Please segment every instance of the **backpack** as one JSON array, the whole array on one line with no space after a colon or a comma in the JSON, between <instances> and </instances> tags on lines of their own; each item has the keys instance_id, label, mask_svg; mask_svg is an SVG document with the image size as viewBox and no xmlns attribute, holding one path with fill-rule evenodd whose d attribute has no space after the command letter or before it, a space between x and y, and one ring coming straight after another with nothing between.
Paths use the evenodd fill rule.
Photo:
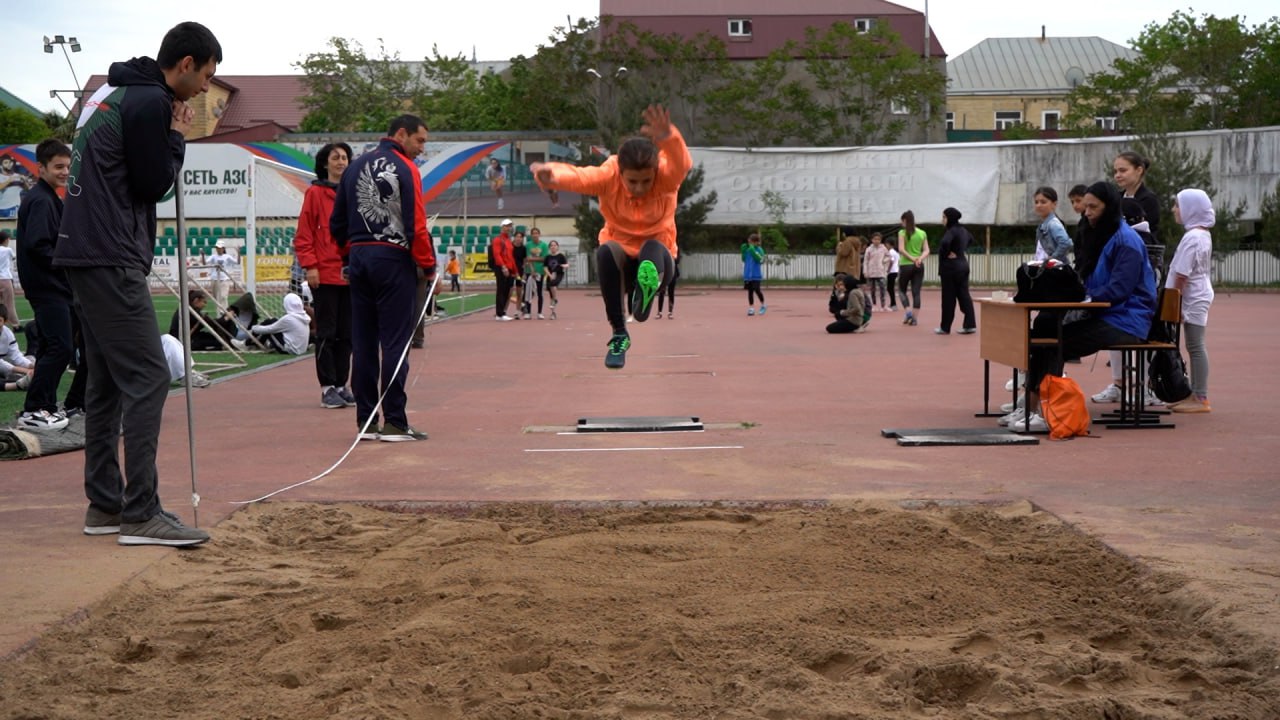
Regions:
<instances>
[{"instance_id":1,"label":"backpack","mask_svg":"<svg viewBox=\"0 0 1280 720\"><path fill-rule=\"evenodd\" d=\"M1155 396L1166 403L1177 402L1187 398L1193 394L1186 371L1186 366L1179 348L1172 349L1153 351L1148 368L1147 384ZM1157 318L1153 323L1148 334L1148 341L1173 343L1178 346L1179 337L1171 323L1162 321Z\"/></svg>"},{"instance_id":2,"label":"backpack","mask_svg":"<svg viewBox=\"0 0 1280 720\"><path fill-rule=\"evenodd\" d=\"M493 243L490 242L487 249L488 261L489 269L496 275L500 274L494 249Z\"/></svg>"},{"instance_id":3,"label":"backpack","mask_svg":"<svg viewBox=\"0 0 1280 720\"><path fill-rule=\"evenodd\" d=\"M1040 394L1042 415L1049 427L1049 435L1051 439L1067 439L1078 436L1088 436L1091 418L1085 402L1084 395L1079 386L1073 379L1046 374L1040 385Z\"/></svg>"}]
</instances>

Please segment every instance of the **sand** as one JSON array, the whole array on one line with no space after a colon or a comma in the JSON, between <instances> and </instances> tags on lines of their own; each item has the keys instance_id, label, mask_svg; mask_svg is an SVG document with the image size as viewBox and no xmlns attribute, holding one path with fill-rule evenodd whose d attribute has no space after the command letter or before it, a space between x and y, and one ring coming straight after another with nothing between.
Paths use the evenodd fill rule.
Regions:
<instances>
[{"instance_id":1,"label":"sand","mask_svg":"<svg viewBox=\"0 0 1280 720\"><path fill-rule=\"evenodd\" d=\"M838 505L572 506L497 504L458 509L269 503L242 510L218 525L214 544L169 554L19 656L0 664L0 718L769 718L1266 719L1280 717L1280 668L1275 649L1214 617L1180 577L1150 571L1026 503L997 507L919 507L859 502Z\"/></svg>"}]
</instances>

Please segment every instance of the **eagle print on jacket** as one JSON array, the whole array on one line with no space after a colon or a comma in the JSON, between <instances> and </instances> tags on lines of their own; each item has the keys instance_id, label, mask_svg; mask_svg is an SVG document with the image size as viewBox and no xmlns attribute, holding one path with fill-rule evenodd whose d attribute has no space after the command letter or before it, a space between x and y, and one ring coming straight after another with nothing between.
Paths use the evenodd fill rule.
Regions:
<instances>
[{"instance_id":1,"label":"eagle print on jacket","mask_svg":"<svg viewBox=\"0 0 1280 720\"><path fill-rule=\"evenodd\" d=\"M380 157L363 166L357 182L357 211L364 220L366 229L378 239L408 248L401 203L401 192L396 163ZM381 232L377 232L374 228L382 225Z\"/></svg>"}]
</instances>

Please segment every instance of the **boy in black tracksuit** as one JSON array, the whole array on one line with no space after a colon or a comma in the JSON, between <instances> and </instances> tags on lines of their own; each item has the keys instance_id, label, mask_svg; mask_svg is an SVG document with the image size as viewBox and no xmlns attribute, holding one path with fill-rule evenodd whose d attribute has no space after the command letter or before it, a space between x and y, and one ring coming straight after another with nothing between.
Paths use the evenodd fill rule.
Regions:
<instances>
[{"instance_id":1,"label":"boy in black tracksuit","mask_svg":"<svg viewBox=\"0 0 1280 720\"><path fill-rule=\"evenodd\" d=\"M32 306L36 327L42 339L36 354L36 363L18 426L37 429L58 429L68 425L67 414L58 410L57 391L62 377L74 357L78 324L74 319L72 291L64 271L52 265L63 211L63 202L55 189L66 186L71 164L71 150L59 140L50 139L39 143L36 154L39 167L39 177L34 187L23 196L18 215L18 243L17 264L25 295ZM78 411L83 408L88 369L80 365L67 396L66 409Z\"/></svg>"}]
</instances>

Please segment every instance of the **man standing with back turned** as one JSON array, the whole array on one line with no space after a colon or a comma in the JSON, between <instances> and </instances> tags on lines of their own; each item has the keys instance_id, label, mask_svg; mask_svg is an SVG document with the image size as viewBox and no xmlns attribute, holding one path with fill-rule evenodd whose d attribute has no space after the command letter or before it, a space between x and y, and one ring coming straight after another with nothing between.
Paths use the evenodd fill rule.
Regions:
<instances>
[{"instance_id":1,"label":"man standing with back turned","mask_svg":"<svg viewBox=\"0 0 1280 720\"><path fill-rule=\"evenodd\" d=\"M355 159L341 177L330 221L330 231L347 263L352 304L352 389L355 396L360 439L393 442L426 440L427 434L408 425L405 384L407 365L400 365L418 319L414 312L419 276L429 285L436 269L435 249L427 228L420 174L414 160L424 149L429 132L420 117L403 114L392 121L387 135L376 148ZM380 390L384 393L382 411L385 424L379 427L375 410Z\"/></svg>"},{"instance_id":2,"label":"man standing with back turned","mask_svg":"<svg viewBox=\"0 0 1280 720\"><path fill-rule=\"evenodd\" d=\"M119 545L195 545L210 539L205 531L188 527L161 507L155 459L163 409L170 380L148 285L156 233L156 205L174 185L185 158L185 136L195 115L186 101L206 90L223 56L219 42L204 25L185 21L166 33L155 61L143 56L111 65L106 83L86 102L77 127L65 207L54 264L66 269L82 320L89 377L86 405L85 488L89 503L84 526L85 535L118 534ZM126 469L122 476L118 450L122 424Z\"/></svg>"}]
</instances>

